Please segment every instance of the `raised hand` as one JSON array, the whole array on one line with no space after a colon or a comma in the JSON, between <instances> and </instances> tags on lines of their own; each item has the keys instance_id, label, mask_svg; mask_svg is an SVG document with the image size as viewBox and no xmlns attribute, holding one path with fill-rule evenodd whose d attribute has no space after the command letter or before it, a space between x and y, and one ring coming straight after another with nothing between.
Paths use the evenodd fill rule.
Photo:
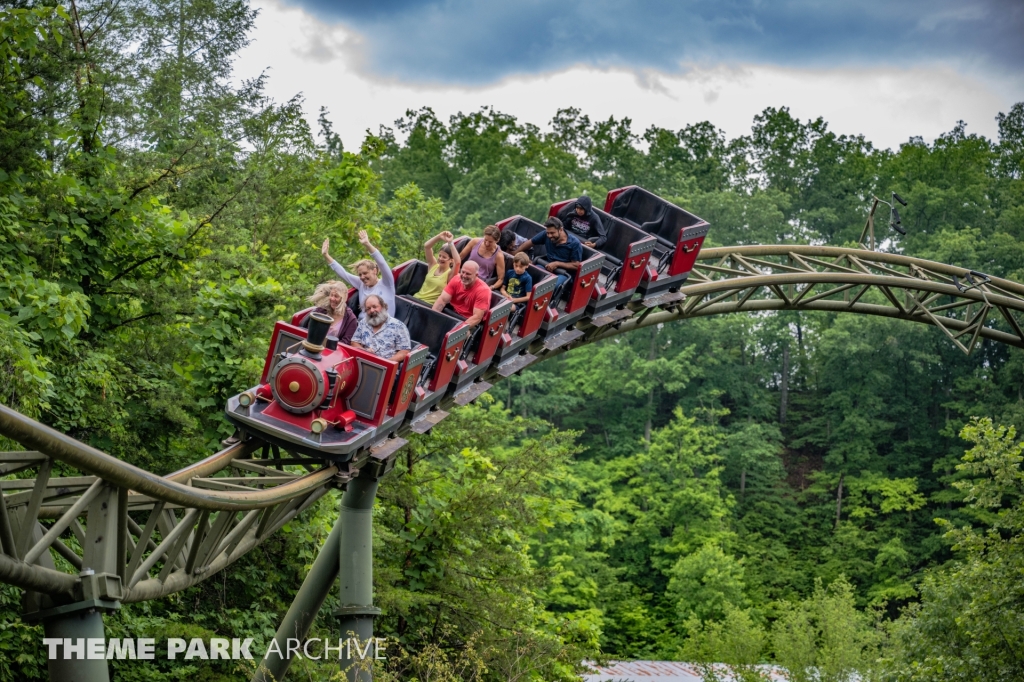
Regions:
<instances>
[{"instance_id":1,"label":"raised hand","mask_svg":"<svg viewBox=\"0 0 1024 682\"><path fill-rule=\"evenodd\" d=\"M438 235L446 242L450 242L454 240L454 235L449 231L443 231Z\"/></svg>"},{"instance_id":2,"label":"raised hand","mask_svg":"<svg viewBox=\"0 0 1024 682\"><path fill-rule=\"evenodd\" d=\"M325 238L323 242L321 251L323 256L328 260L330 260L329 249L329 238Z\"/></svg>"},{"instance_id":3,"label":"raised hand","mask_svg":"<svg viewBox=\"0 0 1024 682\"><path fill-rule=\"evenodd\" d=\"M371 246L366 230L358 230L358 238L361 244L368 248Z\"/></svg>"}]
</instances>

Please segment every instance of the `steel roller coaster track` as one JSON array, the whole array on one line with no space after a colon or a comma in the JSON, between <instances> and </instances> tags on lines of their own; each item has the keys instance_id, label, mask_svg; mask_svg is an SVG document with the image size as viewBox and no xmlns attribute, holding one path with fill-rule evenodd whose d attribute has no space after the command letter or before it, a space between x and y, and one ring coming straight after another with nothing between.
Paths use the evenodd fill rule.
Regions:
<instances>
[{"instance_id":1,"label":"steel roller coaster track","mask_svg":"<svg viewBox=\"0 0 1024 682\"><path fill-rule=\"evenodd\" d=\"M160 598L190 587L232 564L332 489L342 487L366 465L386 459L407 442L400 436L358 456L347 472L311 458L297 456L255 439L238 443L184 469L162 477L132 466L0 405L0 433L27 448L23 451L0 453L0 580L36 595L39 610L92 599L129 603ZM882 316L937 326L962 352L969 353L984 339L1024 348L1024 285L956 267L901 255L834 247L777 245L705 248L681 291L646 302L636 300L618 314L578 323L582 335L569 345L546 351L542 340L529 349L535 363L578 346L656 324L704 316L786 310L802 310ZM485 379L492 383L502 379L494 370ZM451 409L450 398L441 407Z\"/></svg>"}]
</instances>

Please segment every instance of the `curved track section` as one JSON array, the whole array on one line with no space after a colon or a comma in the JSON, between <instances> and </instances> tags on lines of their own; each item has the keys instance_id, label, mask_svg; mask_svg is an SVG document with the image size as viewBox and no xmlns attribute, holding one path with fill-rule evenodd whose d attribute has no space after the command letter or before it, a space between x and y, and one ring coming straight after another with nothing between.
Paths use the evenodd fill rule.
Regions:
<instances>
[{"instance_id":1,"label":"curved track section","mask_svg":"<svg viewBox=\"0 0 1024 682\"><path fill-rule=\"evenodd\" d=\"M188 587L212 575L246 553L333 488L350 479L336 467L308 458L282 457L280 451L257 440L237 443L180 471L160 477L83 444L0 405L0 433L32 450L0 453L2 503L0 507L0 581L50 596L56 604L90 598L135 602L165 596ZM304 475L286 470L284 465L298 465L308 470ZM71 468L86 475L61 476L58 472ZM89 568L94 576L75 575ZM21 477L11 481L8 475L21 473Z\"/></svg>"},{"instance_id":2,"label":"curved track section","mask_svg":"<svg viewBox=\"0 0 1024 682\"><path fill-rule=\"evenodd\" d=\"M968 354L982 337L1024 348L1021 315L1024 311L1024 285L957 267L906 256L855 249L812 246L747 246L704 250L683 291L688 299L678 310L678 318L764 310L810 310L864 314L902 319L936 326L961 350Z\"/></svg>"},{"instance_id":3,"label":"curved track section","mask_svg":"<svg viewBox=\"0 0 1024 682\"><path fill-rule=\"evenodd\" d=\"M311 458L295 456L256 439L235 444L180 471L161 477L120 461L0 405L0 434L19 442L27 451L0 453L0 580L45 596L43 606L96 598L130 603L166 596L195 584L231 564L332 489L342 486L368 464L376 468L375 476L406 441L398 436L360 454L344 469ZM777 310L805 310L875 315L934 325L967 354L984 338L1024 348L1024 285L951 266L899 255L844 248L782 245L704 249L686 284L678 291L649 300L634 299L620 314L580 320L574 342L550 350L541 339L530 347L518 369L578 346L651 325L702 316ZM473 396L503 377L492 367ZM469 401L465 396L445 399L442 409ZM85 475L60 475L70 469ZM406 435L407 424L395 436Z\"/></svg>"},{"instance_id":4,"label":"curved track section","mask_svg":"<svg viewBox=\"0 0 1024 682\"><path fill-rule=\"evenodd\" d=\"M959 349L969 354L983 338L1024 349L1024 285L949 265L901 255L846 248L814 246L750 246L703 249L687 281L673 301L650 307L637 300L629 305L634 314L605 327L580 325L586 333L573 346L592 342L651 325L704 316L786 310L799 310L870 315L900 319L935 326ZM565 349L539 355L546 358Z\"/></svg>"}]
</instances>

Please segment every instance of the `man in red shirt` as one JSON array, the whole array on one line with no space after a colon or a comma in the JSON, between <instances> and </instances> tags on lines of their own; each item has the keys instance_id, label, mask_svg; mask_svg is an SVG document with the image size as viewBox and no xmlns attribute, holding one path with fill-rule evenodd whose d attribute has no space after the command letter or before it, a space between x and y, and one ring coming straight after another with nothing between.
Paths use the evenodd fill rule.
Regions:
<instances>
[{"instance_id":1,"label":"man in red shirt","mask_svg":"<svg viewBox=\"0 0 1024 682\"><path fill-rule=\"evenodd\" d=\"M473 261L464 262L457 278L453 278L447 285L433 306L433 310L440 312L450 303L457 314L465 318L468 325L475 326L479 324L490 307L491 291L487 284L478 278L479 265Z\"/></svg>"}]
</instances>

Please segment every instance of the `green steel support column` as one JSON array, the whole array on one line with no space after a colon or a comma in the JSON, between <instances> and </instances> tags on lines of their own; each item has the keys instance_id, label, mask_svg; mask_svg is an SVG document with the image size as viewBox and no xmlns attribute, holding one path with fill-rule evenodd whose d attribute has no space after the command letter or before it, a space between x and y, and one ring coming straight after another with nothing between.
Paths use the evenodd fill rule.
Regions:
<instances>
[{"instance_id":1,"label":"green steel support column","mask_svg":"<svg viewBox=\"0 0 1024 682\"><path fill-rule=\"evenodd\" d=\"M49 677L51 682L106 682L110 680L106 656L107 647L102 612L118 610L123 596L122 580L118 574L119 563L125 560L117 555L125 549L118 542L121 497L116 487L105 485L89 507L82 568L74 591L76 602L55 606L51 598L32 592L26 592L23 601L23 619L27 622L43 622L44 648L47 652ZM33 524L32 545L43 539L43 527L34 519L29 520ZM47 550L35 560L37 565L53 569L51 553Z\"/></svg>"},{"instance_id":2,"label":"green steel support column","mask_svg":"<svg viewBox=\"0 0 1024 682\"><path fill-rule=\"evenodd\" d=\"M42 614L44 637L62 640L60 646L56 646L56 656L48 659L48 669L50 682L109 682L109 675L107 663L105 659L106 645L103 621L101 611L89 602L80 602L66 607L51 609ZM101 642L104 655L101 659L89 659L89 640Z\"/></svg>"},{"instance_id":3,"label":"green steel support column","mask_svg":"<svg viewBox=\"0 0 1024 682\"><path fill-rule=\"evenodd\" d=\"M289 638L304 642L309 630L338 575L342 522L339 518L316 558L286 614L275 636L276 649L284 653L288 651L287 642ZM251 682L282 682L292 661L288 658L276 656L276 652L265 656Z\"/></svg>"},{"instance_id":4,"label":"green steel support column","mask_svg":"<svg viewBox=\"0 0 1024 682\"><path fill-rule=\"evenodd\" d=\"M372 682L372 665L375 651L371 646L373 635L373 618L381 612L373 604L372 511L379 481L364 470L361 475L350 482L341 503L340 511L341 537L339 556L340 574L340 606L333 614L339 618L341 639L352 638L341 653L341 668L348 682Z\"/></svg>"}]
</instances>

